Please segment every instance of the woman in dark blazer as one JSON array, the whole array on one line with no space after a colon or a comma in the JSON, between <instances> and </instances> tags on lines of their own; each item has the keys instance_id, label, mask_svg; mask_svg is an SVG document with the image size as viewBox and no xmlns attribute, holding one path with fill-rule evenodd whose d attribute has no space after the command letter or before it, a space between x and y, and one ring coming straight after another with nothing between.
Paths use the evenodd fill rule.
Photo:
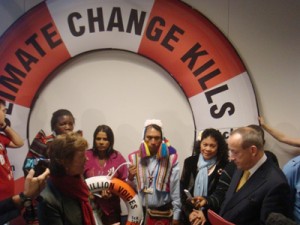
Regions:
<instances>
[{"instance_id":1,"label":"woman in dark blazer","mask_svg":"<svg viewBox=\"0 0 300 225\"><path fill-rule=\"evenodd\" d=\"M227 144L225 140L220 131L210 128L205 130L201 133L201 137L195 141L193 155L185 159L184 163L183 170L181 177L181 192L182 210L181 223L186 225L190 224L189 217L190 213L192 212L194 207L193 205L184 192L184 189L188 190L193 196L207 196L211 194L215 189L218 182L220 176L223 170L228 163L228 149Z\"/></svg>"}]
</instances>

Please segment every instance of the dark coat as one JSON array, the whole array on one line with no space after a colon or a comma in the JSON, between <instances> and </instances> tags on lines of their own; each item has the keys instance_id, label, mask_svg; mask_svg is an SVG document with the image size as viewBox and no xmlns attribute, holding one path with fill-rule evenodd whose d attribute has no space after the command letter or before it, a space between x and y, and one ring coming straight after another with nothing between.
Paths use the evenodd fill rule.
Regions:
<instances>
[{"instance_id":1,"label":"dark coat","mask_svg":"<svg viewBox=\"0 0 300 225\"><path fill-rule=\"evenodd\" d=\"M194 185L197 174L198 173L197 166L199 155L195 155L189 157L185 159L180 183L181 187L182 212L182 220L184 224L189 224L188 219L187 219L193 208L186 200L187 198L183 190L188 189L193 196L194 189ZM218 184L219 178L223 170L227 164L228 163L227 159L225 159L222 161L217 162L216 167L212 173L208 176L208 195L211 195L216 188L217 184Z\"/></svg>"},{"instance_id":2,"label":"dark coat","mask_svg":"<svg viewBox=\"0 0 300 225\"><path fill-rule=\"evenodd\" d=\"M271 212L278 212L288 217L292 217L290 188L282 171L270 160L266 160L250 178L240 190L236 193L236 188L242 175L243 171L237 169L234 174L219 214L224 218L238 225L254 225L264 224L268 216Z\"/></svg>"},{"instance_id":3,"label":"dark coat","mask_svg":"<svg viewBox=\"0 0 300 225\"><path fill-rule=\"evenodd\" d=\"M83 217L80 202L76 200L62 194L53 186L51 182L48 181L47 185L41 194L42 199L38 206L38 212L39 224L42 225L83 225Z\"/></svg>"}]
</instances>

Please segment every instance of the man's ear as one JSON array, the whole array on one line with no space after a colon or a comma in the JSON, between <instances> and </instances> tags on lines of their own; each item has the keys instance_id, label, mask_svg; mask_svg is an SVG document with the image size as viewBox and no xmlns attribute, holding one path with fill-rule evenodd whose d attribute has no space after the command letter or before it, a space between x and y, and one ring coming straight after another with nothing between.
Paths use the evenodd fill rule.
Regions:
<instances>
[{"instance_id":1,"label":"man's ear","mask_svg":"<svg viewBox=\"0 0 300 225\"><path fill-rule=\"evenodd\" d=\"M251 153L253 156L257 156L259 150L258 149L255 145L252 145L250 148Z\"/></svg>"}]
</instances>

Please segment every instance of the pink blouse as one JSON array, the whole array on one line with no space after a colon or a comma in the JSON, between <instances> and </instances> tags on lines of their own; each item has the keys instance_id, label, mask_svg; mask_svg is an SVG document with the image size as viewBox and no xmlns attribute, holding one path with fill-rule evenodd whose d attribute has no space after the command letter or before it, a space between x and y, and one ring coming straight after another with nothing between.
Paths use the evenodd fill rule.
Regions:
<instances>
[{"instance_id":1,"label":"pink blouse","mask_svg":"<svg viewBox=\"0 0 300 225\"><path fill-rule=\"evenodd\" d=\"M92 150L93 149L90 149L86 151L86 153L87 161L85 165L85 170L84 174L85 178L87 178L95 176L103 176L108 175L109 171L113 166L115 170L116 170L120 164L124 163L126 161L119 151L115 151L106 162L103 166L100 166L99 160L98 156L94 156ZM115 195L108 199L105 199L97 197L96 198L96 204L100 209L101 207L102 212L108 215L115 211L116 209L120 212L120 201L119 197ZM128 169L126 163L125 165L120 167L117 172L116 172L114 177L122 180L125 181L128 175Z\"/></svg>"}]
</instances>

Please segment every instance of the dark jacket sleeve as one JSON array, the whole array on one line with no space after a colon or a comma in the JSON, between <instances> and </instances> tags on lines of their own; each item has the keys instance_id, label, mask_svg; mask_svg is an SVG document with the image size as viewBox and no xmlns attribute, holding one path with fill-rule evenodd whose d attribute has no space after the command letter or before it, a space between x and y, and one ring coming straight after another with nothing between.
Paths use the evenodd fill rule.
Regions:
<instances>
[{"instance_id":1,"label":"dark jacket sleeve","mask_svg":"<svg viewBox=\"0 0 300 225\"><path fill-rule=\"evenodd\" d=\"M218 212L222 203L224 200L226 192L227 191L229 186L234 172L236 167L234 163L233 162L229 162L223 171L219 179L218 183L214 192L206 198L208 203L205 208L207 208L211 209L216 212Z\"/></svg>"},{"instance_id":2,"label":"dark jacket sleeve","mask_svg":"<svg viewBox=\"0 0 300 225\"><path fill-rule=\"evenodd\" d=\"M0 224L3 224L15 218L20 214L20 210L16 207L12 199L13 198L10 198L0 201Z\"/></svg>"},{"instance_id":3,"label":"dark jacket sleeve","mask_svg":"<svg viewBox=\"0 0 300 225\"><path fill-rule=\"evenodd\" d=\"M187 200L187 197L185 193L184 194L184 189L188 189L193 196L194 184L194 182L197 171L197 156L192 156L185 159L182 173L180 183L181 198L182 208L181 207L183 215L188 217L193 207Z\"/></svg>"}]
</instances>

